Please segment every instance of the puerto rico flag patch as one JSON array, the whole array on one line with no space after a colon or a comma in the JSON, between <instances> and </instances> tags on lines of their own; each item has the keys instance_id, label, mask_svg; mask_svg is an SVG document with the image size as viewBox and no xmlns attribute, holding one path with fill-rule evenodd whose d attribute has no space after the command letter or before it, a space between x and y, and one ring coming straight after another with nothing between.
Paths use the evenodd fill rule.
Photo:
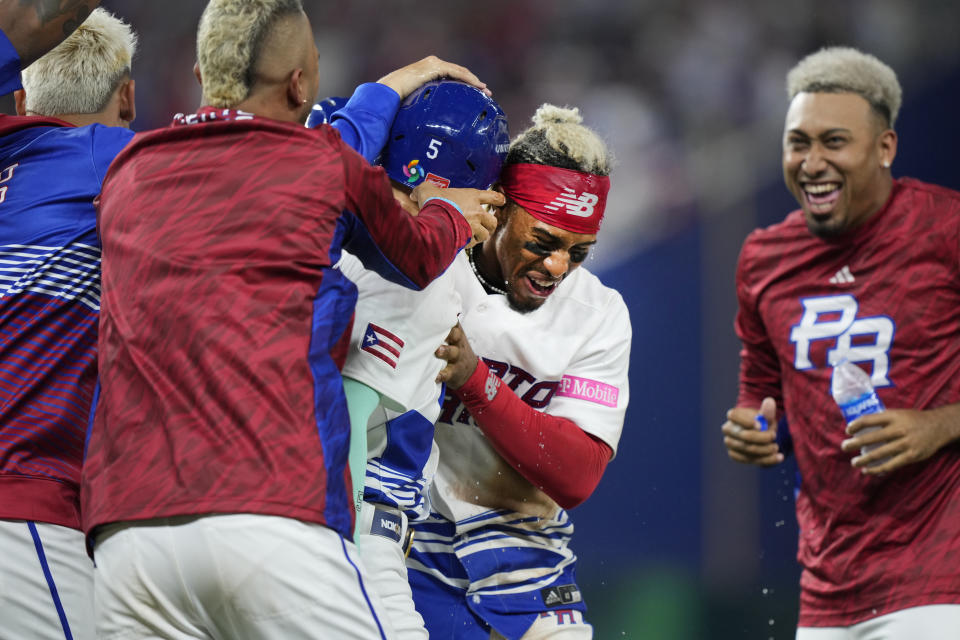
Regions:
<instances>
[{"instance_id":1,"label":"puerto rico flag patch","mask_svg":"<svg viewBox=\"0 0 960 640\"><path fill-rule=\"evenodd\" d=\"M382 361L395 370L404 345L404 341L397 336L373 323L369 323L366 328L360 350L370 354Z\"/></svg>"}]
</instances>

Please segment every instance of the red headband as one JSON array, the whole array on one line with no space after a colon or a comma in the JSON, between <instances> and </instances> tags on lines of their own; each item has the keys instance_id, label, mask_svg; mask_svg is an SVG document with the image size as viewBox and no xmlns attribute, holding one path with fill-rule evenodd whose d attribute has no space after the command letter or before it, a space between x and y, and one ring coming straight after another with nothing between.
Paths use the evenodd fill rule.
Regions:
<instances>
[{"instance_id":1,"label":"red headband","mask_svg":"<svg viewBox=\"0 0 960 640\"><path fill-rule=\"evenodd\" d=\"M543 222L574 233L595 234L599 231L603 216L610 184L609 177L556 167L536 164L512 164L504 167L500 177L500 183L506 194L535 218Z\"/></svg>"}]
</instances>

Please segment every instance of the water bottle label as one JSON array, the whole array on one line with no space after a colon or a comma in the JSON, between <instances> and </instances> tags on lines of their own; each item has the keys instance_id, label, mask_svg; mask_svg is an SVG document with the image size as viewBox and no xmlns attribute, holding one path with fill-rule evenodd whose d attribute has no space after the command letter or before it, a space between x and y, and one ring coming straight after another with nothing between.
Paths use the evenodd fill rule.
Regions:
<instances>
[{"instance_id":1,"label":"water bottle label","mask_svg":"<svg viewBox=\"0 0 960 640\"><path fill-rule=\"evenodd\" d=\"M884 410L884 406L875 392L871 391L856 398L847 403L839 405L846 421L848 423L863 415L880 412Z\"/></svg>"}]
</instances>

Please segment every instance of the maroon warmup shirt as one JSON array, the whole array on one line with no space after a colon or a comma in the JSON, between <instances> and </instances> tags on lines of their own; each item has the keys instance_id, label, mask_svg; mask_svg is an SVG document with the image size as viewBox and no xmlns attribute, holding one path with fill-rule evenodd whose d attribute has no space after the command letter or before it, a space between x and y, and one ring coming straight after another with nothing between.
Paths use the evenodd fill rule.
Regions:
<instances>
[{"instance_id":1,"label":"maroon warmup shirt","mask_svg":"<svg viewBox=\"0 0 960 640\"><path fill-rule=\"evenodd\" d=\"M844 354L873 375L873 383L887 408L929 409L960 401L960 193L907 178L895 181L890 201L861 227L840 238L823 240L808 232L801 211L794 211L782 223L751 233L743 247L737 272L738 314L735 326L743 342L738 405L758 407L763 396L775 396L788 421L803 482L796 507L800 530L798 557L802 566L800 626L844 626L907 607L960 602L960 443L949 444L929 459L880 477L867 477L850 465L853 455L841 452L845 423L830 393L831 365Z\"/></svg>"},{"instance_id":2,"label":"maroon warmup shirt","mask_svg":"<svg viewBox=\"0 0 960 640\"><path fill-rule=\"evenodd\" d=\"M101 391L83 469L82 506L83 528L89 533L100 524L179 515L240 512L279 515L327 525L348 536L353 514L347 467L349 424L339 370L330 353L351 319L357 289L333 267L342 245L383 275L421 288L442 272L471 236L470 226L453 205L439 199L430 201L416 218L407 214L394 201L387 176L346 146L331 127L312 129L239 113L206 109L170 128L138 135L113 163L102 190L99 224L103 248L103 294L99 335Z\"/></svg>"}]
</instances>

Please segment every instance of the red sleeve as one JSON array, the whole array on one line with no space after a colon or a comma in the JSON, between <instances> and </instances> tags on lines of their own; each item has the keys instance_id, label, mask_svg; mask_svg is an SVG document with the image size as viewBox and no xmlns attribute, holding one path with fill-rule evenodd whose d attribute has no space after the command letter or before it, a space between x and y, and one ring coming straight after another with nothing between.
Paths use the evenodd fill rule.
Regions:
<instances>
[{"instance_id":1,"label":"red sleeve","mask_svg":"<svg viewBox=\"0 0 960 640\"><path fill-rule=\"evenodd\" d=\"M409 215L394 199L388 177L382 167L370 165L356 152L337 138L343 158L346 206L361 222L378 248L391 264L419 287L424 287L445 270L459 252L470 240L472 233L470 225L454 205L440 199L432 199L421 209L418 216Z\"/></svg>"},{"instance_id":2,"label":"red sleeve","mask_svg":"<svg viewBox=\"0 0 960 640\"><path fill-rule=\"evenodd\" d=\"M587 499L596 487L612 455L612 450L607 444L585 432L569 419L550 415L534 409L525 403L480 360L475 371L464 385L455 391L496 451L523 476L565 509L573 508Z\"/></svg>"},{"instance_id":3,"label":"red sleeve","mask_svg":"<svg viewBox=\"0 0 960 640\"><path fill-rule=\"evenodd\" d=\"M738 262L736 276L736 287L738 302L738 308L735 321L735 330L741 341L739 386L737 406L752 407L759 407L763 398L769 396L776 400L778 407L782 406L779 362L759 311L757 287L751 282L751 237L744 244Z\"/></svg>"}]
</instances>

